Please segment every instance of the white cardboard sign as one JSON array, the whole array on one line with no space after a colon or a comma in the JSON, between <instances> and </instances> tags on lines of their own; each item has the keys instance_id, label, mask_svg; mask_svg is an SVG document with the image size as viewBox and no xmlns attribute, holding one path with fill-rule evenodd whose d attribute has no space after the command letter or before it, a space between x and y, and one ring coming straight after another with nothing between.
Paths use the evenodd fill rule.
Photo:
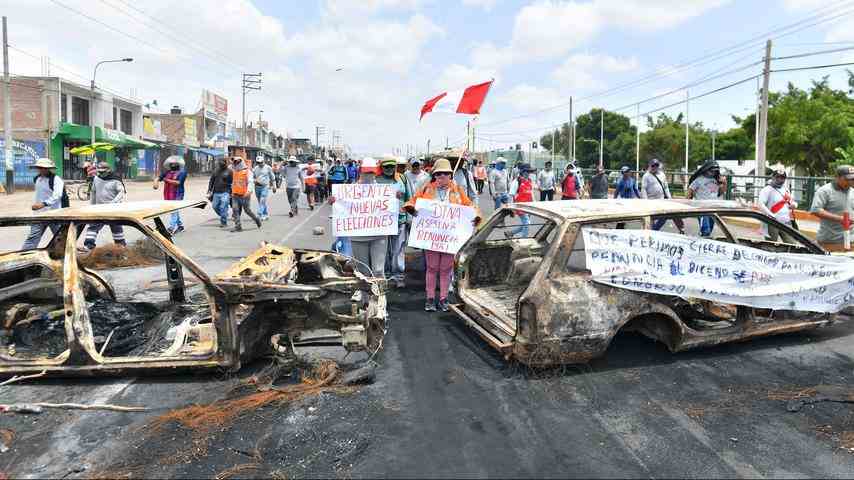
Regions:
<instances>
[{"instance_id":1,"label":"white cardboard sign","mask_svg":"<svg viewBox=\"0 0 854 480\"><path fill-rule=\"evenodd\" d=\"M698 298L725 303L778 310L796 310L832 313L854 304L854 259L835 256L770 252L750 247L724 242L650 230L620 230L583 228L587 266L596 282L620 288L685 298Z\"/></svg>"},{"instance_id":2,"label":"white cardboard sign","mask_svg":"<svg viewBox=\"0 0 854 480\"><path fill-rule=\"evenodd\" d=\"M384 235L394 235L398 233L398 217L400 208L396 193L395 185L390 184L336 184L332 186L332 194L335 198L332 211L332 234L336 237L350 237Z\"/></svg>"},{"instance_id":3,"label":"white cardboard sign","mask_svg":"<svg viewBox=\"0 0 854 480\"><path fill-rule=\"evenodd\" d=\"M417 214L414 218L408 241L410 247L427 250L455 254L472 235L474 231L473 221L476 217L476 213L473 207L418 198L415 205Z\"/></svg>"}]
</instances>

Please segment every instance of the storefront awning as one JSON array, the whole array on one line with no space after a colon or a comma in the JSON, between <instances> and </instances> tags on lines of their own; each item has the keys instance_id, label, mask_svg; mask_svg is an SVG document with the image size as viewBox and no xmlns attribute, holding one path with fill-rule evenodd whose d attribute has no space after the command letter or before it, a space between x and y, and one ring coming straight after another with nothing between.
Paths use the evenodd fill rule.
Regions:
<instances>
[{"instance_id":1,"label":"storefront awning","mask_svg":"<svg viewBox=\"0 0 854 480\"><path fill-rule=\"evenodd\" d=\"M95 127L95 136L96 142L104 142L112 144L117 148L137 149L161 148L158 144L139 139L126 134L120 131ZM61 123L56 135L62 135L73 141L91 142L91 127L67 123Z\"/></svg>"},{"instance_id":2,"label":"storefront awning","mask_svg":"<svg viewBox=\"0 0 854 480\"><path fill-rule=\"evenodd\" d=\"M225 156L225 152L224 151L219 149L201 148L193 148L193 149L214 157L220 157Z\"/></svg>"}]
</instances>

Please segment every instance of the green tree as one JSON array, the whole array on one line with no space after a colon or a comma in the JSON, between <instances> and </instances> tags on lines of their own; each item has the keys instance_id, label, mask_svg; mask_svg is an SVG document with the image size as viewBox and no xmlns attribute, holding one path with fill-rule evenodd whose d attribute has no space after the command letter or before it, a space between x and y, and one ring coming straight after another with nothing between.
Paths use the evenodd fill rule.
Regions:
<instances>
[{"instance_id":1,"label":"green tree","mask_svg":"<svg viewBox=\"0 0 854 480\"><path fill-rule=\"evenodd\" d=\"M603 161L605 169L617 168L629 162L634 163L634 157L636 128L631 123L629 117L614 112L604 111L604 138ZM592 168L598 164L599 158L600 122L601 109L593 109L589 112L576 118L576 157L579 165L585 168ZM565 122L555 135L555 151L568 155L569 149L569 127ZM540 142L547 150L552 151L552 133L541 136Z\"/></svg>"}]
</instances>

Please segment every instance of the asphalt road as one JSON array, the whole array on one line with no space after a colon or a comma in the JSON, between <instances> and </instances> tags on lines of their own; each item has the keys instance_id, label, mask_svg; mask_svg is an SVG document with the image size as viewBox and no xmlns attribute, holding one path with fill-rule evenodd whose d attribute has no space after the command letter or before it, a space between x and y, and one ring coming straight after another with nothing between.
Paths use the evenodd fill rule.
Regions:
<instances>
[{"instance_id":1,"label":"asphalt road","mask_svg":"<svg viewBox=\"0 0 854 480\"><path fill-rule=\"evenodd\" d=\"M854 430L854 406L828 401L788 413L784 397L815 385L852 385L854 325L843 324L826 329L676 354L643 337L627 334L617 337L606 356L587 365L535 372L505 362L450 314L426 314L417 281L390 294L390 328L375 382L350 393L326 393L290 403L247 411L232 426L210 433L206 449L196 448L189 432L175 426L156 433L146 430L149 419L174 408L221 399L242 378L246 378L263 365L250 365L234 377L215 373L132 378L53 379L0 387L0 403L43 401L145 405L153 410L142 414L54 410L38 415L0 415L0 428L15 432L9 451L0 454L0 477L59 477L126 476L211 478L232 467L249 464L238 476L325 477L845 477L854 476L854 455L843 447ZM267 239L297 247L328 248L331 238L311 234L312 226L328 226L328 206L290 219L282 194L272 197L273 218L258 231L253 226L238 234L219 230L209 211L193 213L189 229L178 237L178 244L214 274ZM126 289L148 279L143 276L111 274Z\"/></svg>"}]
</instances>

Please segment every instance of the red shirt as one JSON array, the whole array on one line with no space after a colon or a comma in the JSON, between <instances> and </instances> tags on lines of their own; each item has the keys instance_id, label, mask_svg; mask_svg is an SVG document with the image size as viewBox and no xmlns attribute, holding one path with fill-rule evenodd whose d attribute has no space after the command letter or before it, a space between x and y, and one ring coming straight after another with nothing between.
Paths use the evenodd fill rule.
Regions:
<instances>
[{"instance_id":1,"label":"red shirt","mask_svg":"<svg viewBox=\"0 0 854 480\"><path fill-rule=\"evenodd\" d=\"M532 183L530 179L520 177L518 180L518 187L514 201L518 203L525 202L533 202Z\"/></svg>"}]
</instances>

